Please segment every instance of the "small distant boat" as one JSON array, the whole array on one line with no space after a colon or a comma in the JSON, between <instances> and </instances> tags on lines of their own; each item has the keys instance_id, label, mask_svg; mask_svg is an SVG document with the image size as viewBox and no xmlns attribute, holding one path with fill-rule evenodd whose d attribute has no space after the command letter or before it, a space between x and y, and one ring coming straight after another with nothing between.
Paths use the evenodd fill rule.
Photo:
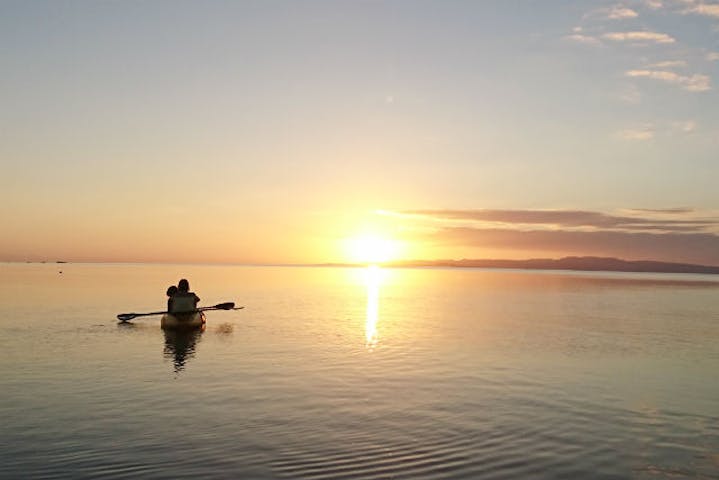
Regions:
<instances>
[{"instance_id":1,"label":"small distant boat","mask_svg":"<svg viewBox=\"0 0 719 480\"><path fill-rule=\"evenodd\" d=\"M165 313L161 319L161 328L175 330L185 330L203 328L206 322L206 317L202 311L194 311L196 312L180 313Z\"/></svg>"}]
</instances>

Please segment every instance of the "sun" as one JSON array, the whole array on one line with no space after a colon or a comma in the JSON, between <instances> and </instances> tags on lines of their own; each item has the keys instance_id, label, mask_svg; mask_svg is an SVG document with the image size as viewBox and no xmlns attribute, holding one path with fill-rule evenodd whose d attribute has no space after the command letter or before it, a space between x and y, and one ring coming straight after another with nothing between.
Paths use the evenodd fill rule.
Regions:
<instances>
[{"instance_id":1,"label":"sun","mask_svg":"<svg viewBox=\"0 0 719 480\"><path fill-rule=\"evenodd\" d=\"M371 264L384 263L397 259L400 251L400 242L389 238L369 234L351 238L347 240L347 253L350 260L354 262Z\"/></svg>"}]
</instances>

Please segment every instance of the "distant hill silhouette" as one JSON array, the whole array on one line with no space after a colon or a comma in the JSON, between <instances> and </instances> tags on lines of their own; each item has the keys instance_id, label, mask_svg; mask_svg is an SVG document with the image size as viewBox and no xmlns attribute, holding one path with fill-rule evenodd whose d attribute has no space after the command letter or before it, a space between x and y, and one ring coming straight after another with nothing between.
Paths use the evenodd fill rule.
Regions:
<instances>
[{"instance_id":1,"label":"distant hill silhouette","mask_svg":"<svg viewBox=\"0 0 719 480\"><path fill-rule=\"evenodd\" d=\"M413 261L392 262L384 265L398 267L443 267L476 268L529 269L554 270L603 271L633 272L672 273L686 273L719 274L719 266L712 266L655 261L632 261L609 257L575 256L570 256L558 259L538 259L516 260L484 259Z\"/></svg>"}]
</instances>

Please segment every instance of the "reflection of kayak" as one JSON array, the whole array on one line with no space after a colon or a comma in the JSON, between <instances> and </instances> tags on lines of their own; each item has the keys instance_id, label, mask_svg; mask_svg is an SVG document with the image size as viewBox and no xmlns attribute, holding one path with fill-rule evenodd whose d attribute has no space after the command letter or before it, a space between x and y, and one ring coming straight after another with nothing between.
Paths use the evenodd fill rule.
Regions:
<instances>
[{"instance_id":1,"label":"reflection of kayak","mask_svg":"<svg viewBox=\"0 0 719 480\"><path fill-rule=\"evenodd\" d=\"M204 324L202 327L192 328L167 328L163 329L165 340L165 345L163 351L164 357L173 361L175 373L180 373L185 367L188 361L195 356L197 345L200 341L204 330Z\"/></svg>"},{"instance_id":2,"label":"reflection of kayak","mask_svg":"<svg viewBox=\"0 0 719 480\"><path fill-rule=\"evenodd\" d=\"M194 329L203 327L205 325L206 319L203 312L190 312L188 313L166 313L162 316L161 323L161 327L164 329Z\"/></svg>"}]
</instances>

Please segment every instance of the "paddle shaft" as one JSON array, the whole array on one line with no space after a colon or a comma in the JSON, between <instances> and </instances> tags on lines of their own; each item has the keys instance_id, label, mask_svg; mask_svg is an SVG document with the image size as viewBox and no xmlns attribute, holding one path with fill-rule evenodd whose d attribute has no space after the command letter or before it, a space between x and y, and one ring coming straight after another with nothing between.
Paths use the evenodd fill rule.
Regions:
<instances>
[{"instance_id":1,"label":"paddle shaft","mask_svg":"<svg viewBox=\"0 0 719 480\"><path fill-rule=\"evenodd\" d=\"M184 313L192 313L205 311L212 310L239 310L244 308L243 306L239 307L234 307L235 303L231 302L226 303L218 304L214 306L205 307L201 307L189 312L181 312ZM167 314L172 312L166 311L156 311L158 312L138 313L130 313L118 314L117 317L121 322L125 322L138 317Z\"/></svg>"}]
</instances>

